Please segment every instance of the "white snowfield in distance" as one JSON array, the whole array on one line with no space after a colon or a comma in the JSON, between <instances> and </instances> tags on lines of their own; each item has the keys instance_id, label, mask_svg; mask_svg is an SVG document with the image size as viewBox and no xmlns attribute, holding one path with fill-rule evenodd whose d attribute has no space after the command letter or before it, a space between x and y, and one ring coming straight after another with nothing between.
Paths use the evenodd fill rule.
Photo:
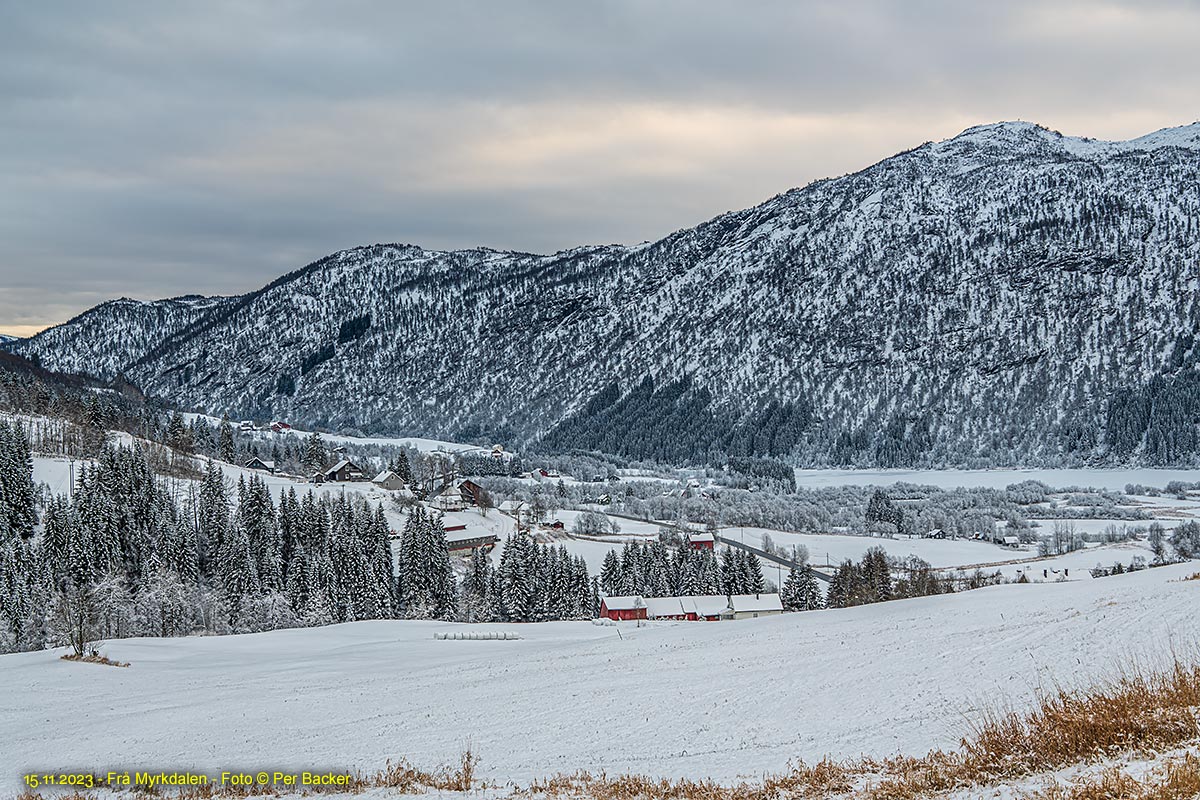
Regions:
<instances>
[{"instance_id":1,"label":"white snowfield in distance","mask_svg":"<svg viewBox=\"0 0 1200 800\"><path fill-rule=\"evenodd\" d=\"M1161 488L1171 481L1200 482L1200 469L1122 468L1069 469L1041 468L998 468L977 470L851 469L796 469L796 486L814 488L840 486L891 486L898 483L929 485L945 489L959 488L1004 488L1009 485L1031 480L1044 483L1055 489L1071 487L1090 487L1121 492L1127 484L1139 484Z\"/></svg>"},{"instance_id":2,"label":"white snowfield in distance","mask_svg":"<svg viewBox=\"0 0 1200 800\"><path fill-rule=\"evenodd\" d=\"M1010 584L950 595L735 622L596 626L586 622L471 626L429 622L381 621L236 636L121 640L105 644L106 655L132 664L124 669L61 661L55 651L0 656L0 790L20 791L20 773L51 768L220 770L228 768L373 770L400 756L424 767L452 763L468 745L481 758L480 777L504 783L583 769L732 780L784 769L790 759L924 753L933 748L951 748L987 707L1026 708L1039 688L1093 683L1133 660L1152 665L1176 653L1191 654L1200 638L1200 581L1179 580L1197 571L1195 562L1078 583ZM434 634L446 631L516 631L518 641L437 641Z\"/></svg>"}]
</instances>

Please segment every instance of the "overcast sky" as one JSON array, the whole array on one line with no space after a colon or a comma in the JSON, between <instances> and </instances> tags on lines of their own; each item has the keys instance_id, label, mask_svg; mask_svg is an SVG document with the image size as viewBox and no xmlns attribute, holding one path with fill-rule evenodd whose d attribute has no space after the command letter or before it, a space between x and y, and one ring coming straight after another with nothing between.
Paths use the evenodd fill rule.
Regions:
<instances>
[{"instance_id":1,"label":"overcast sky","mask_svg":"<svg viewBox=\"0 0 1200 800\"><path fill-rule=\"evenodd\" d=\"M110 298L242 293L338 248L391 240L444 249L479 245L543 252L585 244L649 240L818 178L850 172L927 140L946 138L975 123L1028 119L1069 134L1120 140L1200 118L1200 2L830 1L453 2L125 2L81 2L7 2L0 27L0 332L26 335Z\"/></svg>"}]
</instances>

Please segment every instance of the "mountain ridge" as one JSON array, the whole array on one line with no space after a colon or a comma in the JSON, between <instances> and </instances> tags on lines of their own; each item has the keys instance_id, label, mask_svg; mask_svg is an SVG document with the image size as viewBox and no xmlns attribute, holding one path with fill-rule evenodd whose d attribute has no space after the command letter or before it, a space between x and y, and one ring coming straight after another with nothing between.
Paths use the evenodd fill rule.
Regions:
<instances>
[{"instance_id":1,"label":"mountain ridge","mask_svg":"<svg viewBox=\"0 0 1200 800\"><path fill-rule=\"evenodd\" d=\"M978 125L939 143L926 143L844 176L824 179L643 244L584 246L544 255L478 248L443 252L410 245L370 245L331 253L246 295L193 302L157 301L116 319L116 334L82 356L79 319L10 346L60 368L86 362L127 373L152 393L235 415L290 416L305 423L375 432L500 439L612 450L636 457L710 462L730 455L786 457L807 464L922 465L1136 460L1177 464L1196 459L1195 401L1190 383L1196 313L1199 124L1171 128L1119 143L1067 137L1028 122ZM1170 423L1169 445L1152 437L1172 403L1187 423Z\"/></svg>"}]
</instances>

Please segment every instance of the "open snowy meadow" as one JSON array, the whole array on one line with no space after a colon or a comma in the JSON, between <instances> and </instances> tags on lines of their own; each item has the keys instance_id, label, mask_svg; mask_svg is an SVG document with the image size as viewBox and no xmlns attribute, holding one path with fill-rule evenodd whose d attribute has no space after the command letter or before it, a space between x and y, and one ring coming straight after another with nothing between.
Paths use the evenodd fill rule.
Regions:
<instances>
[{"instance_id":1,"label":"open snowy meadow","mask_svg":"<svg viewBox=\"0 0 1200 800\"><path fill-rule=\"evenodd\" d=\"M1061 684L1087 686L1132 662L1163 663L1174 653L1194 654L1200 638L1200 581L1181 580L1197 571L1193 563L1081 582L1004 585L958 594L736 622L596 625L585 623L467 626L433 622L379 621L235 636L112 641L102 648L109 657L131 663L124 669L59 660L57 650L0 656L0 754L6 791L18 792L17 774L52 769L378 769L389 759L405 758L424 768L453 763L469 747L481 758L480 777L506 785L579 769L730 780L782 769L793 759L914 754L953 746L985 709L1029 707L1039 690ZM434 635L446 631L511 631L516 641L444 641Z\"/></svg>"}]
</instances>

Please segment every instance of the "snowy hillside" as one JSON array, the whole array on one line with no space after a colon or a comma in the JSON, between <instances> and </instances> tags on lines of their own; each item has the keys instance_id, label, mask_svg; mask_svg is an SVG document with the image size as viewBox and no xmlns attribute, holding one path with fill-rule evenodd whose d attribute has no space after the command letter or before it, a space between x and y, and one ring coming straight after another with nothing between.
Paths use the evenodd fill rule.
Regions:
<instances>
[{"instance_id":1,"label":"snowy hillside","mask_svg":"<svg viewBox=\"0 0 1200 800\"><path fill-rule=\"evenodd\" d=\"M729 779L782 769L790 759L911 753L952 746L987 706L1026 707L1040 686L1090 684L1130 657L1153 664L1200 638L1200 581L1180 581L1195 565L1180 565L1081 583L997 586L968 593L731 623L664 623L616 628L580 623L480 626L475 629L516 631L520 641L435 641L440 623L384 621L236 636L113 641L104 650L132 666L123 670L60 661L55 651L0 656L0 739L1 787L16 793L21 771L66 766L101 769L159 767L216 770L248 762L281 768L374 768L400 756L425 766L452 762L469 745L482 758L481 777L504 783L581 769ZM104 736L78 737L80 720Z\"/></svg>"},{"instance_id":2,"label":"snowy hillside","mask_svg":"<svg viewBox=\"0 0 1200 800\"><path fill-rule=\"evenodd\" d=\"M724 456L791 456L803 463L889 466L1122 463L1189 465L1200 459L1197 274L1200 263L1200 123L1116 143L1066 137L1026 122L976 126L947 141L922 145L848 176L823 180L642 246L582 248L545 256L480 249L441 253L409 245L378 245L337 252L240 299L144 304L115 301L14 347L60 369L124 370L147 391L210 412L439 439L542 443L547 449L593 449L678 463L721 460Z\"/></svg>"},{"instance_id":3,"label":"snowy hillside","mask_svg":"<svg viewBox=\"0 0 1200 800\"><path fill-rule=\"evenodd\" d=\"M143 353L175 333L227 304L232 298L187 296L150 302L122 298L101 304L63 324L37 334L39 345L30 349L22 342L10 348L23 355L51 353L55 355L43 360L43 366L60 372L83 373L109 379L128 366L127 353Z\"/></svg>"}]
</instances>

